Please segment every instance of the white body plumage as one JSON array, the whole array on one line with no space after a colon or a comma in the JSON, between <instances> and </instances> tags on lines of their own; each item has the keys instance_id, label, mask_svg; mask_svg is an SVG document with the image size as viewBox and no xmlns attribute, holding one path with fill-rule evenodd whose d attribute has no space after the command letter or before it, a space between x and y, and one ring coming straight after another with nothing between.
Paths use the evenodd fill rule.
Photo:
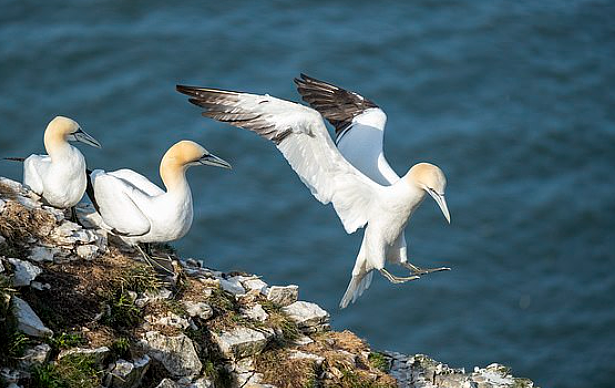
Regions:
<instances>
[{"instance_id":1,"label":"white body plumage","mask_svg":"<svg viewBox=\"0 0 615 388\"><path fill-rule=\"evenodd\" d=\"M83 132L76 122L66 117L58 116L49 123L44 136L44 144L48 155L39 155L33 154L24 160L23 182L52 206L60 208L68 208L77 204L82 198L86 188L86 164L84 156L77 148L69 144L69 141L79 141L100 148L100 144L90 136Z\"/></svg>"}]
</instances>

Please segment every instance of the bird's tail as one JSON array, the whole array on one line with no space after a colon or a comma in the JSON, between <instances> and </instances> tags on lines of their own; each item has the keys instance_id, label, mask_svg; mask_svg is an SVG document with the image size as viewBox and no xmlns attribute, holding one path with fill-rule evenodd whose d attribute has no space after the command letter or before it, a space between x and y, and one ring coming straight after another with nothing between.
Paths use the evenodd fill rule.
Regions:
<instances>
[{"instance_id":1,"label":"bird's tail","mask_svg":"<svg viewBox=\"0 0 615 388\"><path fill-rule=\"evenodd\" d=\"M4 157L3 159L8 161L23 162L25 161L25 158L23 157Z\"/></svg>"},{"instance_id":2,"label":"bird's tail","mask_svg":"<svg viewBox=\"0 0 615 388\"><path fill-rule=\"evenodd\" d=\"M350 303L354 303L363 293L370 286L373 276L373 271L366 272L352 277L347 289L343 297L340 302L339 307L342 309L346 308Z\"/></svg>"},{"instance_id":3,"label":"bird's tail","mask_svg":"<svg viewBox=\"0 0 615 388\"><path fill-rule=\"evenodd\" d=\"M86 192L87 196L91 199L92 204L97 212L100 213L100 209L98 204L95 198L91 175L92 171L88 169L86 169L86 179L87 183L86 188Z\"/></svg>"}]
</instances>

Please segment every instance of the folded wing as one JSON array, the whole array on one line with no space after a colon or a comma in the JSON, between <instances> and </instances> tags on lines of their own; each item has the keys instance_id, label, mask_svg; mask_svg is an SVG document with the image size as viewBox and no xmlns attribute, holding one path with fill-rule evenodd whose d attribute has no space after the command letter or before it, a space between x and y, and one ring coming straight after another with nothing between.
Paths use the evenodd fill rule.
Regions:
<instances>
[{"instance_id":1,"label":"folded wing","mask_svg":"<svg viewBox=\"0 0 615 388\"><path fill-rule=\"evenodd\" d=\"M151 228L151 224L149 220L140 209L138 204L146 199L146 194L129 182L110 173L106 173L102 170L94 170L91 175L95 200L98 205L100 213L107 227L114 233L122 236L131 237L142 236L149 232Z\"/></svg>"},{"instance_id":2,"label":"folded wing","mask_svg":"<svg viewBox=\"0 0 615 388\"><path fill-rule=\"evenodd\" d=\"M268 96L178 85L176 90L191 97L188 101L205 109L204 116L250 130L275 143L277 147L303 182L320 202L324 204L332 203L347 232L352 233L367 223L372 203L380 186L365 176L344 159L333 143L319 113L309 107Z\"/></svg>"}]
</instances>

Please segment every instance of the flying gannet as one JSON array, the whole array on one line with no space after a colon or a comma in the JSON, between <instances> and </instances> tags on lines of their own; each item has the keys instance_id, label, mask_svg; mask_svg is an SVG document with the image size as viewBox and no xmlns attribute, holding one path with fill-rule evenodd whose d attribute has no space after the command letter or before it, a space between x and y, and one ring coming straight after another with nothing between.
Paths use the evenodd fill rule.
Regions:
<instances>
[{"instance_id":1,"label":"flying gannet","mask_svg":"<svg viewBox=\"0 0 615 388\"><path fill-rule=\"evenodd\" d=\"M24 159L20 158L5 158L11 160L24 161L23 174L23 183L28 186L36 193L42 197L45 202L52 206L63 209L71 208L72 216L76 215L73 208L81 199L86 189L86 164L84 156L77 148L68 143L74 141L101 148L100 143L82 130L78 123L68 117L56 116L48 125L44 133L44 145L47 155L40 155L34 154Z\"/></svg>"},{"instance_id":2,"label":"flying gannet","mask_svg":"<svg viewBox=\"0 0 615 388\"><path fill-rule=\"evenodd\" d=\"M186 171L190 166L207 165L231 169L231 165L222 159L212 154L195 142L184 140L175 144L166 152L161 161L159 170L166 192L142 175L130 169L122 169L111 172L106 172L100 169L95 170L90 174L91 185L88 189L88 194L102 218L102 227L120 238L128 244L136 247L147 261L169 271L154 260L138 244L143 243L149 253L149 243L174 241L184 236L189 230L193 221L193 207L192 194L186 176Z\"/></svg>"},{"instance_id":3,"label":"flying gannet","mask_svg":"<svg viewBox=\"0 0 615 388\"><path fill-rule=\"evenodd\" d=\"M294 80L302 99L315 109L335 127L335 142L342 155L357 169L380 185L388 186L397 182L400 178L390 166L384 154L383 149L384 134L387 118L383 110L375 103L354 92L346 90L335 85L302 74ZM451 269L446 267L426 269L420 268L408 262L407 255L407 245L405 235L403 232L396 243L400 248L399 263L417 275Z\"/></svg>"},{"instance_id":4,"label":"flying gannet","mask_svg":"<svg viewBox=\"0 0 615 388\"><path fill-rule=\"evenodd\" d=\"M446 180L441 170L432 164L422 163L415 165L397 183L387 186L381 185L366 176L350 164L338 150L330 137L320 114L312 108L266 95L259 95L206 88L178 85L176 90L191 97L188 101L205 109L204 116L252 131L274 143L303 182L322 204L332 203L347 233L354 233L357 229L367 226L348 288L340 303L341 309L356 300L370 284L373 270L377 270L391 282L398 283L418 279L418 275L407 277L395 277L384 268L386 261L400 262L399 238L403 233L411 214L419 205L427 192L435 199L447 219L450 219L444 195Z\"/></svg>"}]
</instances>

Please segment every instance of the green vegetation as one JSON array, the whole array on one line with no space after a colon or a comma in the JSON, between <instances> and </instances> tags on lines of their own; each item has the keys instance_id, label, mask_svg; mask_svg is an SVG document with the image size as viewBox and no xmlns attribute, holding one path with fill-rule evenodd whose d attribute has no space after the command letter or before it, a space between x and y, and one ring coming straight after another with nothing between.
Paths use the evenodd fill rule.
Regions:
<instances>
[{"instance_id":1,"label":"green vegetation","mask_svg":"<svg viewBox=\"0 0 615 388\"><path fill-rule=\"evenodd\" d=\"M111 344L110 348L116 358L121 358L128 359L130 355L131 347L131 343L129 338L123 337L119 337Z\"/></svg>"},{"instance_id":2,"label":"green vegetation","mask_svg":"<svg viewBox=\"0 0 615 388\"><path fill-rule=\"evenodd\" d=\"M25 334L18 330L17 323L11 311L10 304L11 295L15 292L10 286L10 279L0 274L0 365L10 365L14 363L16 359L22 356L26 347L31 342Z\"/></svg>"},{"instance_id":3,"label":"green vegetation","mask_svg":"<svg viewBox=\"0 0 615 388\"><path fill-rule=\"evenodd\" d=\"M390 365L389 361L386 356L381 353L377 352L371 352L368 357L368 360L371 366L385 373L388 373L390 369Z\"/></svg>"},{"instance_id":4,"label":"green vegetation","mask_svg":"<svg viewBox=\"0 0 615 388\"><path fill-rule=\"evenodd\" d=\"M78 346L88 342L83 338L81 334L77 333L66 333L64 332L58 335L55 335L47 340L47 342L55 352L60 350Z\"/></svg>"},{"instance_id":5,"label":"green vegetation","mask_svg":"<svg viewBox=\"0 0 615 388\"><path fill-rule=\"evenodd\" d=\"M368 378L362 376L355 372L348 369L341 369L342 377L339 382L334 385L330 385L326 384L323 386L326 388L332 387L341 388L396 388L397 384L393 385L372 380Z\"/></svg>"},{"instance_id":6,"label":"green vegetation","mask_svg":"<svg viewBox=\"0 0 615 388\"><path fill-rule=\"evenodd\" d=\"M30 388L96 388L100 386L100 372L97 372L93 361L89 356L68 355L57 362L34 367L31 372Z\"/></svg>"},{"instance_id":7,"label":"green vegetation","mask_svg":"<svg viewBox=\"0 0 615 388\"><path fill-rule=\"evenodd\" d=\"M108 308L108 313L103 320L103 323L117 330L129 330L136 326L142 319L142 311L134 305L134 299L127 291L121 288L113 292L108 294L105 303Z\"/></svg>"}]
</instances>

